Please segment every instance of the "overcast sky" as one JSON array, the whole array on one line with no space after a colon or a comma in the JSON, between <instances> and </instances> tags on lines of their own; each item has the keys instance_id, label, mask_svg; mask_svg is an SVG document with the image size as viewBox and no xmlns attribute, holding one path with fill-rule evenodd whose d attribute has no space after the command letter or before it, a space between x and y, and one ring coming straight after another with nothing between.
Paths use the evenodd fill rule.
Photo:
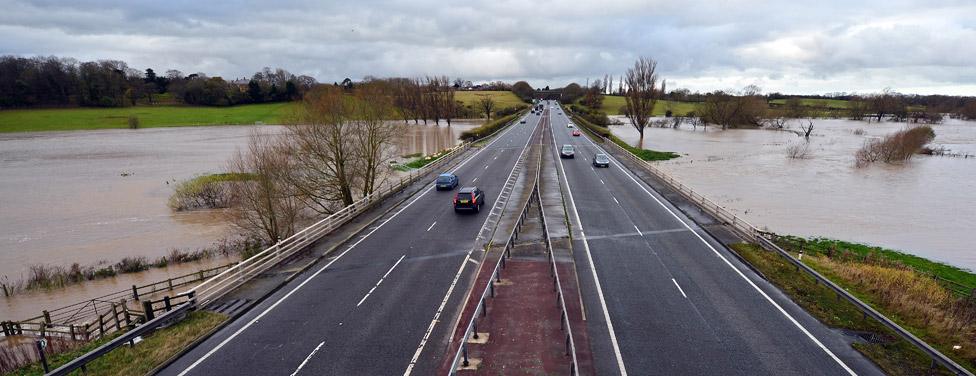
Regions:
<instances>
[{"instance_id":1,"label":"overcast sky","mask_svg":"<svg viewBox=\"0 0 976 376\"><path fill-rule=\"evenodd\" d=\"M323 82L340 81L343 77L445 75L476 81L525 79L535 86L557 86L620 74L641 54L658 60L661 76L669 81L669 88L685 87L693 90L738 89L754 83L767 92L801 93L870 92L889 87L901 92L976 95L976 1L825 0L809 1L760 1L754 0L688 1L521 1L477 0L436 2L409 0L300 1L70 0L18 1L0 0L0 54L72 56L81 60L120 59L141 70L150 67L161 73L169 68L231 78L248 76L265 66L284 68L294 73L311 75Z\"/></svg>"}]
</instances>

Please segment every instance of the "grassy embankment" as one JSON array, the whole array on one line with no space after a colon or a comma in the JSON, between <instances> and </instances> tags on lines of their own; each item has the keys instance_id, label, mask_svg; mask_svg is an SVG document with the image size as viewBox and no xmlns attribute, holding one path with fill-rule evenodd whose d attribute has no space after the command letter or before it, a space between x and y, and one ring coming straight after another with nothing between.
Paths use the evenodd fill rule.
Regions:
<instances>
[{"instance_id":1,"label":"grassy embankment","mask_svg":"<svg viewBox=\"0 0 976 376\"><path fill-rule=\"evenodd\" d=\"M207 311L197 311L189 314L187 318L173 326L159 330L145 338L133 347L123 346L88 364L86 375L94 376L101 375L141 375L146 374L176 354L199 337L207 333L228 318L226 315ZM71 351L49 357L49 365L54 369L115 338L109 337L88 344ZM44 374L40 364L36 363L6 374L13 376L31 376Z\"/></svg>"},{"instance_id":2,"label":"grassy embankment","mask_svg":"<svg viewBox=\"0 0 976 376\"><path fill-rule=\"evenodd\" d=\"M653 116L664 116L668 108L668 103L670 103L674 116L686 116L697 108L697 104L692 102L667 101L659 100L654 107ZM625 100L623 96L613 96L605 95L601 107L597 109L609 115L622 115L621 109L625 106Z\"/></svg>"},{"instance_id":3,"label":"grassy embankment","mask_svg":"<svg viewBox=\"0 0 976 376\"><path fill-rule=\"evenodd\" d=\"M658 151L631 146L610 132L608 128L595 125L579 116L571 115L575 124L582 125L582 129L598 136L607 138L644 161L658 161L667 160L680 157L678 153L663 151Z\"/></svg>"},{"instance_id":4,"label":"grassy embankment","mask_svg":"<svg viewBox=\"0 0 976 376\"><path fill-rule=\"evenodd\" d=\"M134 116L139 119L139 128L211 125L252 125L257 123L272 124L279 124L283 117L290 113L295 104L294 102L244 105L225 107L211 107L168 105L142 106L115 108L80 108L5 110L0 112L0 132L60 131L100 129L116 129L129 128L129 117Z\"/></svg>"},{"instance_id":5,"label":"grassy embankment","mask_svg":"<svg viewBox=\"0 0 976 376\"><path fill-rule=\"evenodd\" d=\"M462 102L463 105L472 107L477 110L479 106L479 101L485 96L491 97L495 103L495 110L511 107L515 107L527 104L513 93L509 91L457 91L455 94L455 100Z\"/></svg>"},{"instance_id":6,"label":"grassy embankment","mask_svg":"<svg viewBox=\"0 0 976 376\"><path fill-rule=\"evenodd\" d=\"M829 278L903 327L969 369L976 369L976 326L973 322L976 317L976 305L967 292L976 282L976 274L957 268L893 250L834 240L785 237L778 242L796 256L800 248L804 250L803 262ZM731 247L746 259L808 311L829 326L855 331L867 341L853 345L891 375L909 375L926 374L931 363L927 356L875 321L864 318L860 311L806 274L799 271L780 256L747 244L738 244Z\"/></svg>"}]
</instances>

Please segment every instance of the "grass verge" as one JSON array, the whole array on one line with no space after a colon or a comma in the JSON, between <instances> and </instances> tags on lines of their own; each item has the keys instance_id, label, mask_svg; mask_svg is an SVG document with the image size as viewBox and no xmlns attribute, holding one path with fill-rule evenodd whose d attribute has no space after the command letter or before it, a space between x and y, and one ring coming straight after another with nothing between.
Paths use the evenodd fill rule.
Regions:
<instances>
[{"instance_id":1,"label":"grass verge","mask_svg":"<svg viewBox=\"0 0 976 376\"><path fill-rule=\"evenodd\" d=\"M422 168L438 160L450 152L453 149L446 149L427 156L422 155L404 164L399 164L393 167L395 168L393 169L404 172Z\"/></svg>"},{"instance_id":2,"label":"grass verge","mask_svg":"<svg viewBox=\"0 0 976 376\"><path fill-rule=\"evenodd\" d=\"M500 129L510 122L516 119L524 114L524 110L516 113L489 121L478 127L462 132L459 138L468 141L480 139L485 137Z\"/></svg>"},{"instance_id":3,"label":"grass verge","mask_svg":"<svg viewBox=\"0 0 976 376\"><path fill-rule=\"evenodd\" d=\"M680 157L678 153L663 151L659 151L635 147L628 144L610 132L608 128L598 126L572 113L572 120L578 125L582 125L584 129L602 138L607 138L644 161L659 161L668 160Z\"/></svg>"},{"instance_id":4,"label":"grass verge","mask_svg":"<svg viewBox=\"0 0 976 376\"><path fill-rule=\"evenodd\" d=\"M931 361L925 354L887 328L872 319L864 317L860 310L846 300L838 297L832 290L822 284L817 283L813 277L799 270L778 254L764 250L753 244L740 243L729 246L736 252L808 312L826 325L847 330L859 336L862 340L854 343L853 347L873 361L889 375L952 374L942 368L930 369ZM871 299L871 293L845 282L835 274L823 269L816 256L804 257L804 261L842 286L863 301L867 302L897 322L898 315L893 315L887 310L874 304ZM898 323L911 331L913 327Z\"/></svg>"},{"instance_id":5,"label":"grass verge","mask_svg":"<svg viewBox=\"0 0 976 376\"><path fill-rule=\"evenodd\" d=\"M292 102L280 103L253 104L225 107L214 107L167 105L139 106L114 108L77 108L8 110L0 111L0 132L66 131L100 129L123 129L130 128L130 118L135 118L139 128L214 125L252 125L257 123L272 124L280 124L293 110L296 104Z\"/></svg>"},{"instance_id":6,"label":"grass verge","mask_svg":"<svg viewBox=\"0 0 976 376\"><path fill-rule=\"evenodd\" d=\"M86 375L92 376L105 375L142 375L146 374L179 352L195 340L208 332L227 319L227 315L206 311L197 311L189 314L187 318L173 326L159 330L145 338L134 347L123 346L88 364ZM54 369L76 358L109 341L115 337L111 337L90 343L73 351L53 356L49 360L50 366ZM39 376L44 374L40 364L33 364L7 374L13 376Z\"/></svg>"}]
</instances>

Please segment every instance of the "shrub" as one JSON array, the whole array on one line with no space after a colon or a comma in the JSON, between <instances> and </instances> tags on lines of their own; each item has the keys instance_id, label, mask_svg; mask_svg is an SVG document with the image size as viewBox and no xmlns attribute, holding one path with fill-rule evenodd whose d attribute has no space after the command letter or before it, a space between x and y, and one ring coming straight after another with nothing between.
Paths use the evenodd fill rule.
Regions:
<instances>
[{"instance_id":1,"label":"shrub","mask_svg":"<svg viewBox=\"0 0 976 376\"><path fill-rule=\"evenodd\" d=\"M459 138L466 141L473 141L487 136L514 120L521 114L517 113L503 117L497 118L491 121L487 122L481 126L473 129L462 132Z\"/></svg>"},{"instance_id":2,"label":"shrub","mask_svg":"<svg viewBox=\"0 0 976 376\"><path fill-rule=\"evenodd\" d=\"M174 192L168 203L171 209L178 211L200 209L211 209L232 207L234 200L229 184L249 180L253 177L249 174L237 173L221 173L201 176L179 183L174 188Z\"/></svg>"},{"instance_id":3,"label":"shrub","mask_svg":"<svg viewBox=\"0 0 976 376\"><path fill-rule=\"evenodd\" d=\"M128 127L131 129L135 129L139 128L140 122L139 118L135 116L129 116L128 119Z\"/></svg>"},{"instance_id":4,"label":"shrub","mask_svg":"<svg viewBox=\"0 0 976 376\"><path fill-rule=\"evenodd\" d=\"M791 159L804 159L808 157L809 151L809 142L797 142L789 145L786 150L787 157Z\"/></svg>"},{"instance_id":5,"label":"shrub","mask_svg":"<svg viewBox=\"0 0 976 376\"><path fill-rule=\"evenodd\" d=\"M856 152L855 157L855 162L858 167L862 167L875 162L893 163L907 161L915 154L922 150L924 146L933 140L935 136L934 130L928 125L904 129L888 135L881 139L874 139L866 141L863 147Z\"/></svg>"}]
</instances>

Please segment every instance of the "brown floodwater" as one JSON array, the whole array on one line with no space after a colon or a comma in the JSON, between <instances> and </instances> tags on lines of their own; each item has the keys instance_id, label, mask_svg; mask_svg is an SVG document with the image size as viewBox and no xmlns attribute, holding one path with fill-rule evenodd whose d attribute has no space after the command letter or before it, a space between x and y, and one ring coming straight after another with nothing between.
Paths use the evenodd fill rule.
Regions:
<instances>
[{"instance_id":1,"label":"brown floodwater","mask_svg":"<svg viewBox=\"0 0 976 376\"><path fill-rule=\"evenodd\" d=\"M723 130L709 126L707 131L684 126L680 129L649 128L645 132L645 148L678 152L683 157L660 163L661 167L692 188L743 217L756 226L780 233L804 236L821 236L893 248L976 271L976 230L976 206L972 203L976 188L976 159L918 155L907 163L895 165L881 163L862 168L854 168L854 154L868 138L879 137L907 127L904 123L871 123L843 120L821 119L814 121L815 129L810 140L809 156L804 159L789 159L785 152L790 144L805 142L794 133L770 130ZM936 135L933 145L943 146L957 153L976 154L976 122L946 119L945 123L933 126ZM639 135L630 125L611 126L612 131L630 144L636 144ZM855 129L864 129L864 135L855 135Z\"/></svg>"},{"instance_id":2,"label":"brown floodwater","mask_svg":"<svg viewBox=\"0 0 976 376\"><path fill-rule=\"evenodd\" d=\"M31 264L56 265L114 263L127 256L144 256L152 259L166 254L173 248L196 249L208 246L220 238L233 234L221 211L172 212L166 205L174 183L202 174L226 171L228 160L240 149L244 149L254 126L222 126L218 127L193 127L0 134L0 277L12 281L24 279ZM0 319L16 319L35 315L40 309L57 307L130 287L191 272L230 260L210 260L206 262L177 266L86 283L55 291L39 291L8 298L0 297ZM456 145L461 132L479 125L480 121L454 121L451 127L409 124L396 144L398 155L436 152ZM263 133L282 133L286 128L278 126L260 126Z\"/></svg>"}]
</instances>

